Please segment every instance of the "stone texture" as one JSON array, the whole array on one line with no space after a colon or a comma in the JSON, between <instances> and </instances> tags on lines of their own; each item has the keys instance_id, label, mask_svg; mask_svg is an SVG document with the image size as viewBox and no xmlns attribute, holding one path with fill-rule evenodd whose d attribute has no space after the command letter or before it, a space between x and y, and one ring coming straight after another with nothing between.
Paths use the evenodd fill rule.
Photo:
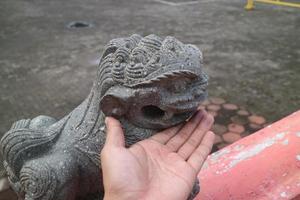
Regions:
<instances>
[{"instance_id":1,"label":"stone texture","mask_svg":"<svg viewBox=\"0 0 300 200\"><path fill-rule=\"evenodd\" d=\"M51 117L41 115L32 119L25 119L15 122L10 129L1 139L1 149L4 159L4 165L13 189L20 195L20 199L51 200L79 200L79 196L89 199L93 198L102 199L103 193L99 154L104 144L105 134L104 116L112 116L120 120L125 130L126 145L129 146L154 134L158 131L181 123L193 115L197 110L198 105L207 97L206 90L208 78L202 69L202 53L195 45L184 44L172 37L161 38L155 35L150 35L143 37L135 34L127 38L119 38L111 40L107 45L101 57L96 79L88 96L78 107L61 119L57 120ZM195 183L191 198L199 192L199 183Z\"/></svg>"}]
</instances>

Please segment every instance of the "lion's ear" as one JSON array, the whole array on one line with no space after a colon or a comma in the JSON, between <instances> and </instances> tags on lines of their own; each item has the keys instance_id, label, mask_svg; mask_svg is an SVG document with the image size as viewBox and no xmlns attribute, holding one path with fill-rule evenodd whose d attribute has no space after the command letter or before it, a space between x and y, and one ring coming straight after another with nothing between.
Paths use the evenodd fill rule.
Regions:
<instances>
[{"instance_id":1,"label":"lion's ear","mask_svg":"<svg viewBox=\"0 0 300 200\"><path fill-rule=\"evenodd\" d=\"M114 88L110 88L102 98L100 101L100 106L103 113L107 116L112 116L116 118L119 118L126 114L129 108L133 94L131 90L126 89L118 87L112 87Z\"/></svg>"}]
</instances>

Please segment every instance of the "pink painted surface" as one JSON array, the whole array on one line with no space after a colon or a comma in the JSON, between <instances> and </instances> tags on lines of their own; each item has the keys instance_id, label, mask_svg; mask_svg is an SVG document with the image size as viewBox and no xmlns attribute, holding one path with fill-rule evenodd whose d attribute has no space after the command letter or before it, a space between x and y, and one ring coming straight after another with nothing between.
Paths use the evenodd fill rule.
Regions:
<instances>
[{"instance_id":1,"label":"pink painted surface","mask_svg":"<svg viewBox=\"0 0 300 200\"><path fill-rule=\"evenodd\" d=\"M287 200L300 200L300 110L287 117L227 147L213 154L209 157L199 175L201 190L199 194L196 198L198 200Z\"/></svg>"}]
</instances>

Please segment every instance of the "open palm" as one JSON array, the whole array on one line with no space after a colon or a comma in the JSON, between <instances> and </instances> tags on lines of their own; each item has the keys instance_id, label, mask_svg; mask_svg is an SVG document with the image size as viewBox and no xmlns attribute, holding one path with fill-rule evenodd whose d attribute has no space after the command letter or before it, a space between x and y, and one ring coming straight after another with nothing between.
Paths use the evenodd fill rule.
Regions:
<instances>
[{"instance_id":1,"label":"open palm","mask_svg":"<svg viewBox=\"0 0 300 200\"><path fill-rule=\"evenodd\" d=\"M106 122L107 126L107 138L106 143L101 153L101 157L105 192L105 200L119 199L146 199L185 200L189 195L195 182L197 175L201 168L212 147L214 138L214 134L209 131L213 122L213 118L204 111L200 111L186 123L175 127L164 130L145 140L138 142L129 148L125 148L123 131L119 122L112 118L107 118Z\"/></svg>"}]
</instances>

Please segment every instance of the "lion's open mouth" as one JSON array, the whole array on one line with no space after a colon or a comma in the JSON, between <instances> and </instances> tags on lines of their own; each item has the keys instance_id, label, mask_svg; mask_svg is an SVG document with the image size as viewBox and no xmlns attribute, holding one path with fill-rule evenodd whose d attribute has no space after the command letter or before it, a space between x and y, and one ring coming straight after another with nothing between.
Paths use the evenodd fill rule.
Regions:
<instances>
[{"instance_id":1,"label":"lion's open mouth","mask_svg":"<svg viewBox=\"0 0 300 200\"><path fill-rule=\"evenodd\" d=\"M172 118L185 118L191 115L197 108L195 107L183 112L179 112L167 111L163 110L156 106L152 105L147 105L149 106L145 106L142 108L142 112L145 118L147 118L151 120L168 120Z\"/></svg>"},{"instance_id":2,"label":"lion's open mouth","mask_svg":"<svg viewBox=\"0 0 300 200\"><path fill-rule=\"evenodd\" d=\"M202 93L204 94L195 98L190 98L184 101L178 101L178 102L163 106L162 107L154 105L147 105L142 107L141 110L142 114L144 118L145 119L152 122L162 123L166 123L172 125L174 125L180 123L184 121L190 117L196 112L199 105L205 98L206 94Z\"/></svg>"},{"instance_id":3,"label":"lion's open mouth","mask_svg":"<svg viewBox=\"0 0 300 200\"><path fill-rule=\"evenodd\" d=\"M166 113L165 111L156 106L152 105L150 105L142 107L142 112L145 117L151 119L160 119L164 117Z\"/></svg>"}]
</instances>

